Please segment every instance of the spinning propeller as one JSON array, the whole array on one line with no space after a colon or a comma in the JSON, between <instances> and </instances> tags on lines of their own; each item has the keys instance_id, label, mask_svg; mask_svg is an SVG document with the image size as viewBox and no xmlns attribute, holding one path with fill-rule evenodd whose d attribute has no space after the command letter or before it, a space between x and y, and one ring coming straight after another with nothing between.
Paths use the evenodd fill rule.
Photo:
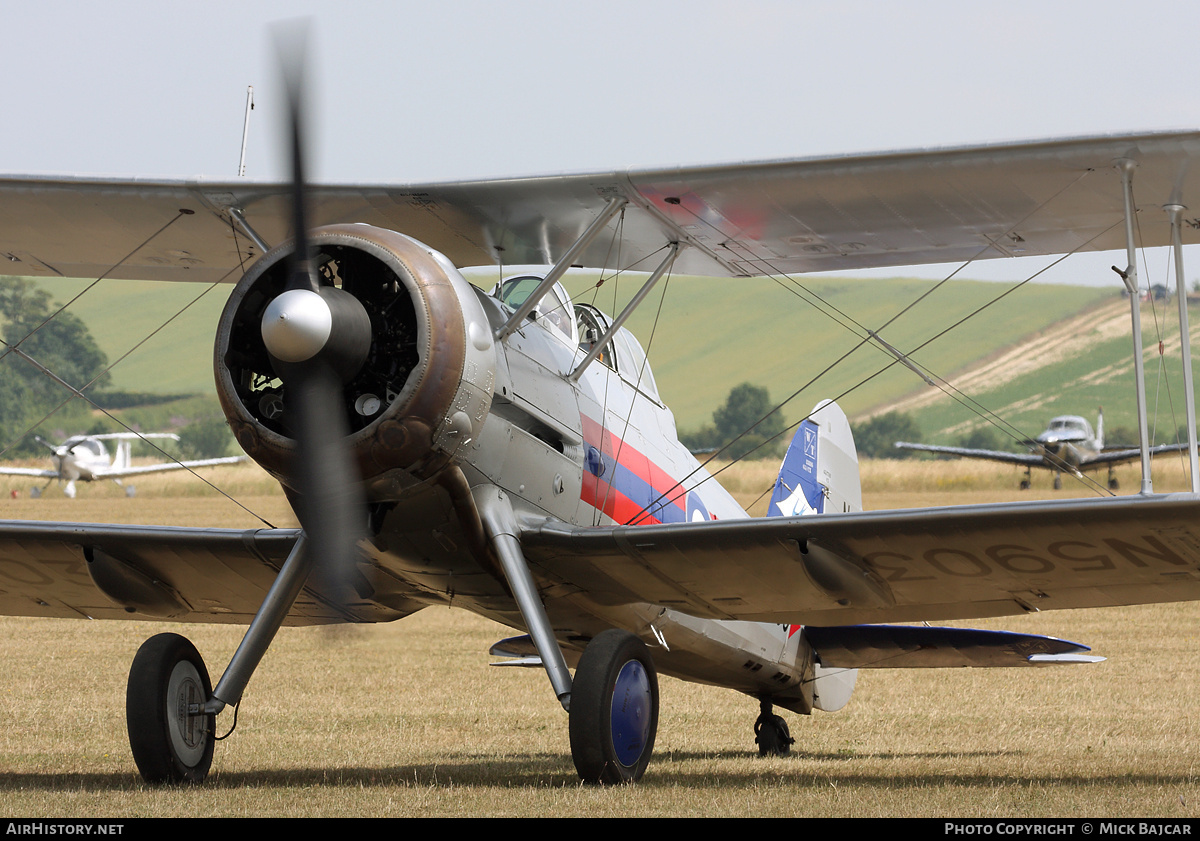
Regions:
<instances>
[{"instance_id":1,"label":"spinning propeller","mask_svg":"<svg viewBox=\"0 0 1200 841\"><path fill-rule=\"evenodd\" d=\"M304 152L302 48L280 46L279 50L288 99L294 237L286 288L266 308L261 323L262 338L276 372L284 385L284 412L298 445L293 471L300 493L298 514L313 560L313 573L324 585L343 586L355 578L356 542L363 536L366 516L357 467L344 439L350 433L345 413L344 386L359 372L369 352L372 336L369 315L355 296L318 279L308 238Z\"/></svg>"}]
</instances>

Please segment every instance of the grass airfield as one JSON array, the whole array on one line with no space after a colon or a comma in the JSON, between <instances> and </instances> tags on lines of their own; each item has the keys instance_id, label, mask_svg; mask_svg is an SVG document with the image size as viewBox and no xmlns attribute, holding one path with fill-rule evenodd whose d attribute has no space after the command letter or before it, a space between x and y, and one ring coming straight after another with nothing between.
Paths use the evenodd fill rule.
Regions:
<instances>
[{"instance_id":1,"label":"grass airfield","mask_svg":"<svg viewBox=\"0 0 1200 841\"><path fill-rule=\"evenodd\" d=\"M282 630L246 692L235 735L217 745L212 775L201 788L165 789L143 785L130 757L124 719L125 680L130 661L144 637L174 629L193 639L216 678L240 640L241 628L0 618L3 679L0 683L0 813L13 817L292 816L735 816L1192 817L1200 813L1200 717L1194 701L1200 682L1200 605L1186 604L1044 614L963 624L1055 635L1084 642L1109 659L1098 665L1045 669L864 671L849 706L838 714L786 715L797 742L790 757L759 759L752 744L757 702L727 690L662 679L660 720L654 760L640 785L612 789L580 786L569 756L567 722L541 671L490 667L487 647L512 631L461 611L431 608L392 625ZM0 517L243 526L294 524L289 508L269 478L252 465L203 474L238 497L251 514L183 474L141 478L134 499L110 484L82 485L74 502L51 486L41 499L29 499L27 482L0 483ZM1021 472L999 464L931 462L863 462L864 497L868 509L1096 495L1070 480L1056 493L1048 473L1035 474L1032 491L1016 491ZM724 471L719 478L749 505L772 480L775 466L749 464ZM1187 483L1178 461L1156 462L1155 491L1181 490ZM1120 471L1121 494L1138 490L1137 465ZM217 723L223 732L233 719L227 712Z\"/></svg>"}]
</instances>

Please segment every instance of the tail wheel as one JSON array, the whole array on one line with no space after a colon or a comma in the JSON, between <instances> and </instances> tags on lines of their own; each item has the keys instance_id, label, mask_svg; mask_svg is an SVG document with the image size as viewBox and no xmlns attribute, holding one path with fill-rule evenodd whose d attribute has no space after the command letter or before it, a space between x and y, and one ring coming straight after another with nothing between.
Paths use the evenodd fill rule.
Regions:
<instances>
[{"instance_id":1,"label":"tail wheel","mask_svg":"<svg viewBox=\"0 0 1200 841\"><path fill-rule=\"evenodd\" d=\"M189 640L176 634L164 633L148 639L140 648L130 669L126 701L127 723L131 749L138 769L147 783L199 783L207 776L213 758L215 715L188 715L189 706L204 703L211 697L211 683L202 658Z\"/></svg>"},{"instance_id":2,"label":"tail wheel","mask_svg":"<svg viewBox=\"0 0 1200 841\"><path fill-rule=\"evenodd\" d=\"M790 731L786 722L781 716L764 711L756 721L754 726L755 738L760 756L787 756L790 752L791 746L796 740L790 736Z\"/></svg>"},{"instance_id":3,"label":"tail wheel","mask_svg":"<svg viewBox=\"0 0 1200 841\"><path fill-rule=\"evenodd\" d=\"M653 661L645 644L632 633L610 629L598 635L589 644L581 657L572 684L569 725L571 750L576 769L585 783L629 783L642 778L650 759L656 734L658 711L658 683Z\"/></svg>"}]
</instances>

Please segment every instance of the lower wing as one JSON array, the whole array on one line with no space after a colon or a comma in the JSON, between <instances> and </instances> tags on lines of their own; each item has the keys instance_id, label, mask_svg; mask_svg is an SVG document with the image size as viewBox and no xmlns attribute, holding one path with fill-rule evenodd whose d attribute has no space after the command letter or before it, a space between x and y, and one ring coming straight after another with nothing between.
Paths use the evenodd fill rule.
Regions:
<instances>
[{"instance_id":1,"label":"lower wing","mask_svg":"<svg viewBox=\"0 0 1200 841\"><path fill-rule=\"evenodd\" d=\"M1046 466L1045 460L1041 455L1027 454L1021 454L999 451L928 445L905 442L896 442L894 446L899 449L927 452L970 458L983 459L1027 466L1039 467Z\"/></svg>"},{"instance_id":2,"label":"lower wing","mask_svg":"<svg viewBox=\"0 0 1200 841\"><path fill-rule=\"evenodd\" d=\"M1022 614L1041 610L1110 606L1200 599L1200 496L1172 495L1002 504L657 525L581 528L548 522L524 533L521 542L533 567L550 586L585 592L602 603L645 602L704 617L811 625L831 625L959 619Z\"/></svg>"},{"instance_id":3,"label":"lower wing","mask_svg":"<svg viewBox=\"0 0 1200 841\"><path fill-rule=\"evenodd\" d=\"M143 466L115 469L103 469L92 471L95 479L115 479L129 476L149 474L184 469L191 469L212 466L237 464L248 461L247 456L239 456L187 461L165 462Z\"/></svg>"}]
</instances>

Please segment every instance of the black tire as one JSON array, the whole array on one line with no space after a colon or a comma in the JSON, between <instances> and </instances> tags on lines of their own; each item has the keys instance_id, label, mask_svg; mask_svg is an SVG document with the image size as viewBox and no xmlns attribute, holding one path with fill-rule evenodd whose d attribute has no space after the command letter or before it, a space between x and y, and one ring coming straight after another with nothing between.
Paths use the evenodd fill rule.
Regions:
<instances>
[{"instance_id":1,"label":"black tire","mask_svg":"<svg viewBox=\"0 0 1200 841\"><path fill-rule=\"evenodd\" d=\"M791 746L795 741L790 735L790 731L786 722L781 716L770 714L762 714L755 722L755 741L758 746L759 756L787 756L790 752Z\"/></svg>"},{"instance_id":2,"label":"black tire","mask_svg":"<svg viewBox=\"0 0 1200 841\"><path fill-rule=\"evenodd\" d=\"M648 649L640 639L628 632L614 629L599 634L589 643L580 659L573 681L569 718L569 727L572 756L579 776L586 783L630 783L642 778L650 759L656 734L659 701L656 671Z\"/></svg>"},{"instance_id":3,"label":"black tire","mask_svg":"<svg viewBox=\"0 0 1200 841\"><path fill-rule=\"evenodd\" d=\"M127 725L131 749L141 776L149 784L199 783L205 779L213 759L215 716L187 716L187 704L206 702L211 696L211 684L203 660L191 642L178 634L163 633L150 638L140 647L130 669L126 701Z\"/></svg>"}]
</instances>

